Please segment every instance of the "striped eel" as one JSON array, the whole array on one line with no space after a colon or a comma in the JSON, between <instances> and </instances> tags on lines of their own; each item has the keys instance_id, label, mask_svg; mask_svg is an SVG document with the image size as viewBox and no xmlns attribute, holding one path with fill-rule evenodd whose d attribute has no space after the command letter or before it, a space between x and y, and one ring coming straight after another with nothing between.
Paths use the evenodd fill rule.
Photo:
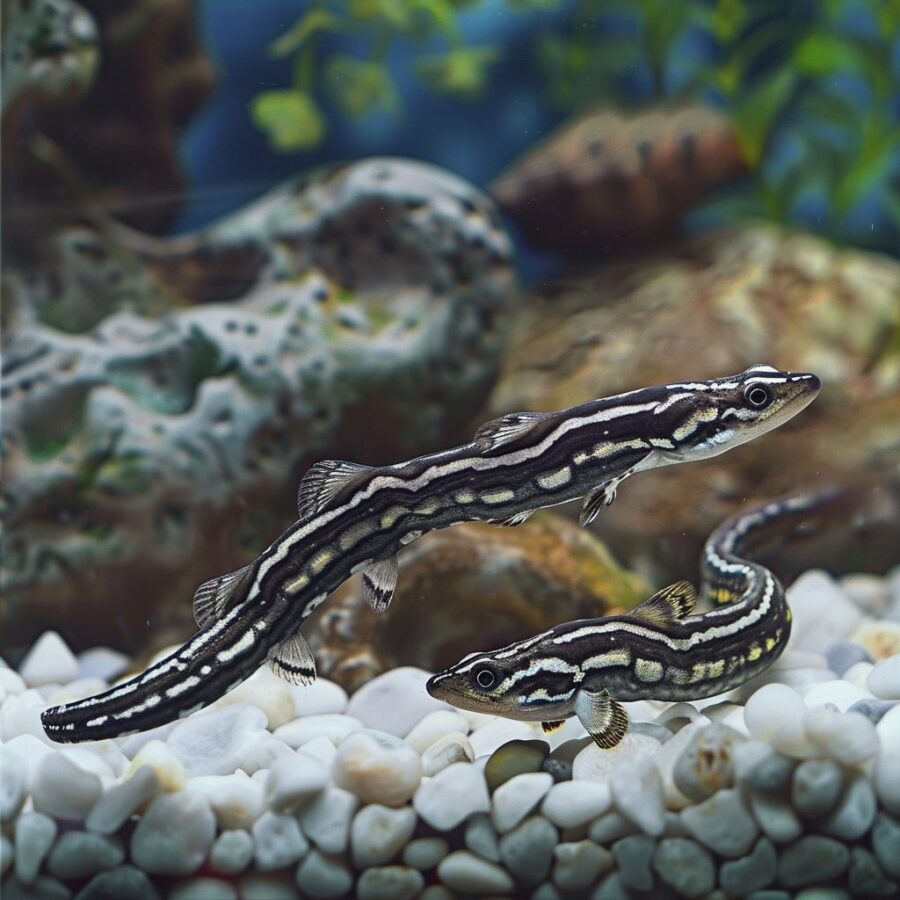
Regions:
<instances>
[{"instance_id":1,"label":"striped eel","mask_svg":"<svg viewBox=\"0 0 900 900\"><path fill-rule=\"evenodd\" d=\"M249 566L201 584L194 597L194 613L200 629L172 654L126 682L96 696L46 710L41 717L46 733L55 740L69 742L107 738L163 724L208 705L268 661L275 673L293 683L306 683L315 677L314 660L299 629L308 616L354 572L363 571L363 594L376 613L387 609L397 580L397 551L426 532L473 519L519 525L535 510L586 496L580 519L585 526L614 498L617 486L631 474L656 467L714 456L779 426L811 402L821 387L813 374L782 372L763 364L729 377L644 388L554 413L514 413L482 425L469 444L392 465L374 468L332 459L315 464L304 476L298 490L299 519Z\"/></svg>"},{"instance_id":2,"label":"striped eel","mask_svg":"<svg viewBox=\"0 0 900 900\"><path fill-rule=\"evenodd\" d=\"M498 650L471 654L429 680L426 687L432 696L464 709L522 720L541 721L545 732L551 732L574 714L601 748L615 747L627 732L628 716L620 701L640 700L690 701L726 692L763 671L780 656L789 638L792 618L781 583L767 568L745 557L763 544L802 533L838 508L844 494L831 490L769 503L735 516L719 527L706 542L702 558L702 595L714 605L710 611L691 615L697 595L692 585L683 581L665 587L628 614L568 622Z\"/></svg>"}]
</instances>

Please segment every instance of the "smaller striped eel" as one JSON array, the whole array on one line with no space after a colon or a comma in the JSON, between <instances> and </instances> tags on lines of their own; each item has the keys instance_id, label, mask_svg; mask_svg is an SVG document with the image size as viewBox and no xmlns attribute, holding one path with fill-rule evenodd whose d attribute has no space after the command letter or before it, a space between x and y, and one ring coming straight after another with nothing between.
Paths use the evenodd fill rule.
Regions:
<instances>
[{"instance_id":1,"label":"smaller striped eel","mask_svg":"<svg viewBox=\"0 0 900 900\"><path fill-rule=\"evenodd\" d=\"M551 732L574 714L601 748L615 747L627 732L628 716L620 701L640 700L689 701L727 692L763 671L780 656L789 638L792 618L781 582L765 567L744 556L768 541L786 539L809 528L824 514L832 514L843 494L830 490L762 505L733 517L718 528L706 542L702 558L702 593L714 606L707 612L691 615L697 596L692 584L682 581L665 587L628 614L568 622L498 650L470 654L455 665L433 676L426 685L430 694L459 708L521 720L541 721L546 732Z\"/></svg>"}]
</instances>

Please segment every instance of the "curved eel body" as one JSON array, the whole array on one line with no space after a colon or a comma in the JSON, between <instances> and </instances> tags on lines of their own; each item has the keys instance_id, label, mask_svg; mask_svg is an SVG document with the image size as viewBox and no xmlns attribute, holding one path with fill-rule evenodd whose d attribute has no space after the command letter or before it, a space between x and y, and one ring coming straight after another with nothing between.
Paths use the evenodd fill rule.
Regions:
<instances>
[{"instance_id":1,"label":"curved eel body","mask_svg":"<svg viewBox=\"0 0 900 900\"><path fill-rule=\"evenodd\" d=\"M94 697L49 709L42 714L43 727L53 740L70 742L108 738L161 725L208 705L268 661L278 675L296 684L315 678L314 660L299 630L308 616L354 572L363 571L363 593L376 613L388 607L396 583L398 550L424 533L465 521L488 521L518 525L536 510L586 496L581 519L586 526L613 497L620 481L641 470L717 455L780 425L812 401L821 387L816 375L782 372L763 364L726 378L644 388L557 412L512 414L483 425L469 444L388 466L370 467L330 459L312 466L297 491L300 518L250 565L200 585L193 600L199 629L180 649L128 681Z\"/></svg>"}]
</instances>

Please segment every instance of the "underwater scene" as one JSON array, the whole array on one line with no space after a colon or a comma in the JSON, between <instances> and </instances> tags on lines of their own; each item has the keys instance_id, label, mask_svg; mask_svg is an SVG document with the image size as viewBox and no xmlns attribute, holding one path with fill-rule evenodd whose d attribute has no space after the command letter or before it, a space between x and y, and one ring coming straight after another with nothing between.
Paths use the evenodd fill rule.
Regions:
<instances>
[{"instance_id":1,"label":"underwater scene","mask_svg":"<svg viewBox=\"0 0 900 900\"><path fill-rule=\"evenodd\" d=\"M900 2L889 0L2 0L2 500L0 504L0 881L2 900L360 900L742 898L768 900L900 897Z\"/></svg>"}]
</instances>

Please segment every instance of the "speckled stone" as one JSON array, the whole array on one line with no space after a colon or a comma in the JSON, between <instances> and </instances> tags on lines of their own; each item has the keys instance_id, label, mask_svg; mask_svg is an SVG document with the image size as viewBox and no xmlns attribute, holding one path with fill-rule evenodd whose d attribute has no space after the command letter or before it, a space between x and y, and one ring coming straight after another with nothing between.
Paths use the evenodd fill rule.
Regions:
<instances>
[{"instance_id":1,"label":"speckled stone","mask_svg":"<svg viewBox=\"0 0 900 900\"><path fill-rule=\"evenodd\" d=\"M146 873L132 865L124 865L97 875L76 895L76 900L120 900L124 898L131 900L159 900L160 895L154 887Z\"/></svg>"},{"instance_id":2,"label":"speckled stone","mask_svg":"<svg viewBox=\"0 0 900 900\"><path fill-rule=\"evenodd\" d=\"M722 864L720 871L720 885L727 893L740 896L766 888L775 878L777 871L777 854L774 844L765 837L761 837L750 853L741 859L727 861Z\"/></svg>"},{"instance_id":3,"label":"speckled stone","mask_svg":"<svg viewBox=\"0 0 900 900\"><path fill-rule=\"evenodd\" d=\"M582 840L577 842L559 843L554 850L555 861L552 878L554 883L563 891L578 891L589 887L603 874L609 871L613 866L613 857L610 851L589 840Z\"/></svg>"},{"instance_id":4,"label":"speckled stone","mask_svg":"<svg viewBox=\"0 0 900 900\"><path fill-rule=\"evenodd\" d=\"M618 874L621 882L625 887L640 891L649 891L653 886L653 874L651 868L651 863L656 845L655 840L647 835L635 835L622 838L614 843L611 848L618 870Z\"/></svg>"},{"instance_id":5,"label":"speckled stone","mask_svg":"<svg viewBox=\"0 0 900 900\"><path fill-rule=\"evenodd\" d=\"M427 871L436 867L439 863L449 852L449 843L441 837L424 837L412 841L404 848L402 858L405 865L423 871Z\"/></svg>"},{"instance_id":6,"label":"speckled stone","mask_svg":"<svg viewBox=\"0 0 900 900\"><path fill-rule=\"evenodd\" d=\"M837 878L847 870L849 863L849 850L845 845L834 839L819 835L806 835L781 851L778 868L779 878L783 885L790 888L795 888L818 883L826 883Z\"/></svg>"},{"instance_id":7,"label":"speckled stone","mask_svg":"<svg viewBox=\"0 0 900 900\"><path fill-rule=\"evenodd\" d=\"M452 890L480 895L501 894L513 890L514 882L509 873L499 866L476 856L466 851L455 851L443 859L437 869L438 876L444 884Z\"/></svg>"},{"instance_id":8,"label":"speckled stone","mask_svg":"<svg viewBox=\"0 0 900 900\"><path fill-rule=\"evenodd\" d=\"M353 876L344 864L339 859L327 856L314 848L306 856L297 869L296 878L297 884L304 894L316 898L337 898L347 893L353 885Z\"/></svg>"},{"instance_id":9,"label":"speckled stone","mask_svg":"<svg viewBox=\"0 0 900 900\"><path fill-rule=\"evenodd\" d=\"M850 707L849 711L854 712L858 712L870 719L876 725L884 716L889 711L900 703L900 701L879 700L874 699L862 699L857 701Z\"/></svg>"},{"instance_id":10,"label":"speckled stone","mask_svg":"<svg viewBox=\"0 0 900 900\"><path fill-rule=\"evenodd\" d=\"M236 874L242 872L248 867L254 856L254 843L250 834L240 829L224 831L218 835L211 848L209 855L209 862L212 869L222 874Z\"/></svg>"},{"instance_id":11,"label":"speckled stone","mask_svg":"<svg viewBox=\"0 0 900 900\"><path fill-rule=\"evenodd\" d=\"M541 816L532 816L512 831L502 836L500 840L500 854L502 862L519 883L529 886L537 885L549 875L553 859L554 850L558 842L558 832L552 824Z\"/></svg>"},{"instance_id":12,"label":"speckled stone","mask_svg":"<svg viewBox=\"0 0 900 900\"><path fill-rule=\"evenodd\" d=\"M391 861L409 841L415 829L417 818L413 809L408 806L398 809L376 804L372 804L358 811L352 822L350 836L351 856L355 867L360 870L383 865Z\"/></svg>"},{"instance_id":13,"label":"speckled stone","mask_svg":"<svg viewBox=\"0 0 900 900\"><path fill-rule=\"evenodd\" d=\"M360 876L355 887L355 894L358 900L411 900L419 894L424 887L425 881L421 873L415 869L404 866L394 865L366 869Z\"/></svg>"},{"instance_id":14,"label":"speckled stone","mask_svg":"<svg viewBox=\"0 0 900 900\"><path fill-rule=\"evenodd\" d=\"M653 867L664 882L670 886L681 896L691 898L704 896L714 888L716 881L715 863L709 853L693 841L682 838L663 838L656 847L652 860Z\"/></svg>"},{"instance_id":15,"label":"speckled stone","mask_svg":"<svg viewBox=\"0 0 900 900\"><path fill-rule=\"evenodd\" d=\"M510 740L492 753L484 768L484 776L489 789L492 793L501 785L517 775L539 771L550 751L549 743L539 740Z\"/></svg>"},{"instance_id":16,"label":"speckled stone","mask_svg":"<svg viewBox=\"0 0 900 900\"><path fill-rule=\"evenodd\" d=\"M464 834L464 842L467 849L480 857L496 863L500 863L499 838L489 815L483 813L479 813L474 815L467 821Z\"/></svg>"},{"instance_id":17,"label":"speckled stone","mask_svg":"<svg viewBox=\"0 0 900 900\"><path fill-rule=\"evenodd\" d=\"M698 802L706 799L718 791L732 786L734 779L733 759L733 744L745 742L745 738L733 729L719 723L714 723L695 734L678 757L673 772L675 785L691 800Z\"/></svg>"},{"instance_id":18,"label":"speckled stone","mask_svg":"<svg viewBox=\"0 0 900 900\"><path fill-rule=\"evenodd\" d=\"M833 809L840 796L843 785L843 771L837 763L827 759L803 760L796 768L793 774L791 788L791 796L794 807L800 814L808 818L818 818Z\"/></svg>"},{"instance_id":19,"label":"speckled stone","mask_svg":"<svg viewBox=\"0 0 900 900\"><path fill-rule=\"evenodd\" d=\"M120 840L83 831L69 831L62 835L53 847L47 860L47 868L52 875L64 881L81 879L118 866L123 863L125 856Z\"/></svg>"},{"instance_id":20,"label":"speckled stone","mask_svg":"<svg viewBox=\"0 0 900 900\"><path fill-rule=\"evenodd\" d=\"M749 807L760 828L767 837L779 844L789 843L799 837L804 832L804 827L800 819L788 801L777 796L751 790L748 794Z\"/></svg>"},{"instance_id":21,"label":"speckled stone","mask_svg":"<svg viewBox=\"0 0 900 900\"><path fill-rule=\"evenodd\" d=\"M851 848L848 875L848 885L852 894L859 897L896 896L900 890L897 882L888 878L873 854L864 848L856 846Z\"/></svg>"},{"instance_id":22,"label":"speckled stone","mask_svg":"<svg viewBox=\"0 0 900 900\"><path fill-rule=\"evenodd\" d=\"M857 773L847 785L836 807L820 824L821 830L830 835L845 841L855 841L867 833L874 821L877 810L877 802L874 790L868 778L863 773Z\"/></svg>"},{"instance_id":23,"label":"speckled stone","mask_svg":"<svg viewBox=\"0 0 900 900\"><path fill-rule=\"evenodd\" d=\"M896 879L900 879L900 822L884 812L879 812L872 829L872 845L876 858L889 876Z\"/></svg>"},{"instance_id":24,"label":"speckled stone","mask_svg":"<svg viewBox=\"0 0 900 900\"><path fill-rule=\"evenodd\" d=\"M750 849L758 835L757 825L746 806L739 791L734 788L721 791L702 803L685 809L682 813L682 820L693 836L703 844L722 856L732 858L744 856Z\"/></svg>"},{"instance_id":25,"label":"speckled stone","mask_svg":"<svg viewBox=\"0 0 900 900\"><path fill-rule=\"evenodd\" d=\"M842 641L831 645L825 652L825 659L830 670L841 678L854 664L861 662L872 662L872 657L865 648L855 642L847 641Z\"/></svg>"}]
</instances>

